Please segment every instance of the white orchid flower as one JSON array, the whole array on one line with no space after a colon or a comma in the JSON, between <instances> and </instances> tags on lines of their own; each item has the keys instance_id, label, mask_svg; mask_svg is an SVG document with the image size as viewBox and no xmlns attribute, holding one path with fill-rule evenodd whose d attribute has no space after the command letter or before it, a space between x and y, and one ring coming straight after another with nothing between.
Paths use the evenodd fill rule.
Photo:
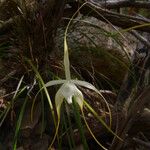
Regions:
<instances>
[{"instance_id":1,"label":"white orchid flower","mask_svg":"<svg viewBox=\"0 0 150 150\"><path fill-rule=\"evenodd\" d=\"M77 86L81 86L89 89L94 91L100 95L104 100L106 103L105 99L99 91L100 90L98 90L91 84L85 81L75 80L52 80L54 81L50 81L44 85L46 86L44 87L49 87L55 85L62 84L62 85L57 92L55 96L55 103L58 116L58 117L60 116L60 112L61 104L62 104L64 99L69 103L67 104L72 104L72 98L74 97L77 103L80 107L81 110L83 107L83 105L84 97L82 93L78 88Z\"/></svg>"}]
</instances>

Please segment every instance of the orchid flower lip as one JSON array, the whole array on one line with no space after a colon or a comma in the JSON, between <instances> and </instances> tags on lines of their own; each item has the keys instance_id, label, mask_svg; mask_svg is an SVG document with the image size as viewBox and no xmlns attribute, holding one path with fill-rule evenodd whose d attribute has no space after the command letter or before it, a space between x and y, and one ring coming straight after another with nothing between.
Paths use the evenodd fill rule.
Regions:
<instances>
[{"instance_id":1,"label":"orchid flower lip","mask_svg":"<svg viewBox=\"0 0 150 150\"><path fill-rule=\"evenodd\" d=\"M62 102L63 104L64 99L66 100L68 104L72 104L72 102L73 96L76 100L76 101L82 110L83 106L83 98L84 100L82 92L79 90L75 84L70 81L72 80L66 80L61 86L57 92L55 96L55 103L57 110L58 114L60 113L60 109Z\"/></svg>"},{"instance_id":2,"label":"orchid flower lip","mask_svg":"<svg viewBox=\"0 0 150 150\"><path fill-rule=\"evenodd\" d=\"M78 89L74 83L70 82L65 82L67 83L64 83L60 89L62 94L69 104L73 103L72 102L72 98L74 97L81 98L83 97L82 92Z\"/></svg>"}]
</instances>

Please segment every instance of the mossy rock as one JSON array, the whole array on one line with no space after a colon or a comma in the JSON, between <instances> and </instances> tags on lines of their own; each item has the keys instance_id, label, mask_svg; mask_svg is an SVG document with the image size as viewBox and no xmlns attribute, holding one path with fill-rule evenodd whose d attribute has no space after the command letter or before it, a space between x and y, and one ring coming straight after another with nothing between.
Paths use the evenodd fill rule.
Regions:
<instances>
[{"instance_id":1,"label":"mossy rock","mask_svg":"<svg viewBox=\"0 0 150 150\"><path fill-rule=\"evenodd\" d=\"M129 66L129 62L128 60L123 53L117 50L102 48L104 47L99 47L95 48L91 47L78 47L80 48L76 50L72 50L70 56L71 64L72 62L73 66L80 70L82 77L86 79L84 80L92 80L90 79L89 78L88 73L90 74L91 72L91 78L95 78L97 79L96 82L98 82L102 84L107 82L106 80L112 84L119 86L120 86L123 80ZM105 89L106 88L105 85L104 85Z\"/></svg>"}]
</instances>

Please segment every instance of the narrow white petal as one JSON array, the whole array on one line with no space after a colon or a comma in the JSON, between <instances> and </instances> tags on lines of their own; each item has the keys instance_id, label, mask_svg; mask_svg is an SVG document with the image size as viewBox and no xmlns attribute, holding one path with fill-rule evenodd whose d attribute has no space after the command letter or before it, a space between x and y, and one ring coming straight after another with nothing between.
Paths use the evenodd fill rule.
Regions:
<instances>
[{"instance_id":1,"label":"narrow white petal","mask_svg":"<svg viewBox=\"0 0 150 150\"><path fill-rule=\"evenodd\" d=\"M77 80L71 80L71 82L77 85L79 85L92 90L97 91L99 92L100 91L96 89L92 84L85 81Z\"/></svg>"},{"instance_id":2,"label":"narrow white petal","mask_svg":"<svg viewBox=\"0 0 150 150\"><path fill-rule=\"evenodd\" d=\"M83 106L83 100L84 102L83 97L81 98L82 97L76 97L75 99L78 104L82 110Z\"/></svg>"},{"instance_id":3,"label":"narrow white petal","mask_svg":"<svg viewBox=\"0 0 150 150\"><path fill-rule=\"evenodd\" d=\"M69 59L68 48L66 36L65 35L64 42L64 65L65 71L66 79L69 80L71 79L70 70L70 63Z\"/></svg>"},{"instance_id":4,"label":"narrow white petal","mask_svg":"<svg viewBox=\"0 0 150 150\"><path fill-rule=\"evenodd\" d=\"M61 90L58 90L55 96L55 104L57 112L58 118L60 117L60 111L61 107L64 97L61 92Z\"/></svg>"},{"instance_id":5,"label":"narrow white petal","mask_svg":"<svg viewBox=\"0 0 150 150\"><path fill-rule=\"evenodd\" d=\"M77 80L71 80L71 82L77 85L90 89L94 91L100 95L103 99L106 103L106 101L105 99L99 90L94 86L92 84L85 81Z\"/></svg>"},{"instance_id":6,"label":"narrow white petal","mask_svg":"<svg viewBox=\"0 0 150 150\"><path fill-rule=\"evenodd\" d=\"M45 85L45 87L47 87L55 85L62 84L66 82L66 80L54 80L47 82Z\"/></svg>"}]
</instances>

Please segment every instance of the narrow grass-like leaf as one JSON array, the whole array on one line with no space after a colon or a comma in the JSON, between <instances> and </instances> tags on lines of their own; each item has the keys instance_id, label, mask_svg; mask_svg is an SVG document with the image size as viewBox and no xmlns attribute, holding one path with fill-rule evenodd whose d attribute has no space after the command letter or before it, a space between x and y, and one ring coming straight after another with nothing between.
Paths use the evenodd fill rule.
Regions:
<instances>
[{"instance_id":1,"label":"narrow grass-like leaf","mask_svg":"<svg viewBox=\"0 0 150 150\"><path fill-rule=\"evenodd\" d=\"M67 120L66 120L66 116L63 110L63 120L62 120L64 125L64 128L65 128L65 133L64 133L64 136L66 134L67 135L68 143L69 143L69 147L70 149L73 149L73 147L75 147L74 141L72 140L72 138L70 138L70 134L68 132L69 130L67 126ZM71 137L72 137L72 136Z\"/></svg>"},{"instance_id":2,"label":"narrow grass-like leaf","mask_svg":"<svg viewBox=\"0 0 150 150\"><path fill-rule=\"evenodd\" d=\"M120 30L121 33L129 32L129 31L140 28L148 26L150 26L150 23L145 23L143 24L134 26L129 28L123 29ZM116 34L118 34L117 32Z\"/></svg>"},{"instance_id":3,"label":"narrow grass-like leaf","mask_svg":"<svg viewBox=\"0 0 150 150\"><path fill-rule=\"evenodd\" d=\"M100 122L107 130L115 136L121 141L123 140L111 130L108 126L103 120L95 111L85 100L84 103L85 105L93 114Z\"/></svg>"},{"instance_id":4,"label":"narrow grass-like leaf","mask_svg":"<svg viewBox=\"0 0 150 150\"><path fill-rule=\"evenodd\" d=\"M85 150L88 150L89 149L88 146L85 135L84 134L84 129L81 122L81 117L80 116L79 109L77 108L79 108L76 102L76 100L74 96L73 99L73 107L75 119L77 124L78 128L81 138L82 143Z\"/></svg>"},{"instance_id":5,"label":"narrow grass-like leaf","mask_svg":"<svg viewBox=\"0 0 150 150\"><path fill-rule=\"evenodd\" d=\"M42 136L42 135L44 131L44 127L45 123L44 116L45 112L44 105L44 96L42 90L41 92L41 101L42 107L41 105L42 109L42 121L41 134L41 138ZM40 88L43 88L41 86L40 84Z\"/></svg>"},{"instance_id":6,"label":"narrow grass-like leaf","mask_svg":"<svg viewBox=\"0 0 150 150\"><path fill-rule=\"evenodd\" d=\"M14 102L14 101L18 92L23 80L24 76L22 76L17 86L16 90L12 99L11 106L13 110Z\"/></svg>"},{"instance_id":7,"label":"narrow grass-like leaf","mask_svg":"<svg viewBox=\"0 0 150 150\"><path fill-rule=\"evenodd\" d=\"M56 124L55 127L56 128L55 133L50 145L49 146L48 150L52 150L52 146L55 141L55 140L57 136L60 123L60 118L58 118L57 126Z\"/></svg>"},{"instance_id":8,"label":"narrow grass-like leaf","mask_svg":"<svg viewBox=\"0 0 150 150\"><path fill-rule=\"evenodd\" d=\"M44 97L43 99L44 96L42 90L39 90L38 94L39 92L40 92L41 96L41 100L42 114L42 121L41 134L41 138L44 130L44 123L45 125L44 121L45 123L44 118ZM35 103L38 93L37 95L36 93L36 95L33 100L31 108L31 113L30 118L31 116L31 123L33 120L33 116ZM39 88L42 89L42 87L40 83L39 84Z\"/></svg>"},{"instance_id":9,"label":"narrow grass-like leaf","mask_svg":"<svg viewBox=\"0 0 150 150\"><path fill-rule=\"evenodd\" d=\"M26 97L24 102L21 108L20 114L19 115L19 119L18 117L16 128L14 137L13 150L16 150L17 146L17 141L19 132L21 125L22 119L24 114L25 108L28 98L29 97Z\"/></svg>"},{"instance_id":10,"label":"narrow grass-like leaf","mask_svg":"<svg viewBox=\"0 0 150 150\"><path fill-rule=\"evenodd\" d=\"M91 135L98 145L104 150L109 150L103 146L97 139L90 128L85 118L85 116L83 110L81 110L85 124L86 124L87 128L89 131Z\"/></svg>"},{"instance_id":11,"label":"narrow grass-like leaf","mask_svg":"<svg viewBox=\"0 0 150 150\"><path fill-rule=\"evenodd\" d=\"M73 128L72 127L73 125L71 121L71 117L68 110L67 105L68 105L66 100L64 106L65 104L65 110L67 114L66 117L67 115L67 122L69 127L67 132L68 132L69 136L68 139L69 137L68 141L69 139L71 143L71 149L75 149L75 143L74 139Z\"/></svg>"},{"instance_id":12,"label":"narrow grass-like leaf","mask_svg":"<svg viewBox=\"0 0 150 150\"><path fill-rule=\"evenodd\" d=\"M2 126L3 123L9 112L11 106L8 106L8 108L3 113L1 113L1 115L0 115L0 120L2 118L2 120L0 121L0 127ZM2 118L3 117L3 118Z\"/></svg>"},{"instance_id":13,"label":"narrow grass-like leaf","mask_svg":"<svg viewBox=\"0 0 150 150\"><path fill-rule=\"evenodd\" d=\"M54 112L53 107L50 97L50 96L44 82L41 76L36 68L31 62L32 61L28 60L27 61L31 66L36 74L36 76L39 81L43 87L48 100L52 113L54 118L56 117L54 117L54 113L53 110Z\"/></svg>"}]
</instances>

